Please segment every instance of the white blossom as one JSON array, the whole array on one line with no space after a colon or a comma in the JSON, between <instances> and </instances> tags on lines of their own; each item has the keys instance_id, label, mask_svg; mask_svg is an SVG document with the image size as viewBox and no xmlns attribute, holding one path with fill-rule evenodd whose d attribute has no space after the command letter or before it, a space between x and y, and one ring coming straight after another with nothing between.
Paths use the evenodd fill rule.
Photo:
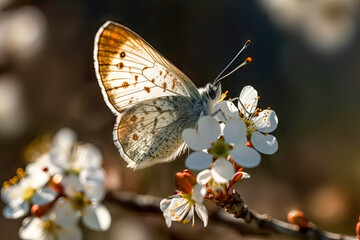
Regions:
<instances>
[{"instance_id":1,"label":"white blossom","mask_svg":"<svg viewBox=\"0 0 360 240\"><path fill-rule=\"evenodd\" d=\"M197 129L184 129L182 136L187 145L196 152L190 154L187 158L185 163L188 168L195 170L202 170L209 167L213 160L219 158L225 158L232 155L234 161L241 166L249 168L257 166L260 162L260 154L251 147L246 146L247 139L246 136L246 126L244 122L238 118L233 118L226 122L223 132L221 136L221 128L219 123L212 116L205 116L199 120Z\"/></svg>"},{"instance_id":2,"label":"white blossom","mask_svg":"<svg viewBox=\"0 0 360 240\"><path fill-rule=\"evenodd\" d=\"M270 109L263 110L257 107L258 99L259 99L257 91L251 86L247 86L242 89L240 94L237 107L231 102L223 102L215 107L215 109L220 109L224 114L227 119L234 119L234 118L243 120L246 126L246 135L247 139L255 149L261 153L266 154L272 154L276 152L278 148L278 143L275 137L269 133L273 132L277 128L278 120L276 113Z\"/></svg>"},{"instance_id":3,"label":"white blossom","mask_svg":"<svg viewBox=\"0 0 360 240\"><path fill-rule=\"evenodd\" d=\"M46 172L38 170L40 171L35 171L31 174L25 175L25 174L21 177L16 177L19 181L11 185L4 185L1 191L2 199L7 205L3 210L4 217L9 218L19 218L25 216L29 211L32 203L41 206L50 202L54 200L57 196L57 192L45 186L48 182L51 176Z\"/></svg>"},{"instance_id":4,"label":"white blossom","mask_svg":"<svg viewBox=\"0 0 360 240\"><path fill-rule=\"evenodd\" d=\"M20 239L27 240L69 240L82 240L82 233L77 225L78 217L75 212L71 210L71 203L63 198L60 198L56 203L52 210L47 214L41 217L32 216L24 219L21 227L19 231L19 235Z\"/></svg>"},{"instance_id":5,"label":"white blossom","mask_svg":"<svg viewBox=\"0 0 360 240\"><path fill-rule=\"evenodd\" d=\"M205 207L202 203L203 201L203 197L205 194L205 190L203 186L197 184L194 185L192 194L180 193L172 196L168 198L162 200L160 204L160 208L163 213L167 226L170 227L173 221L181 222L186 223L191 223L194 227L195 217L195 211L198 216L203 222L206 228L208 221L208 215L207 211Z\"/></svg>"}]
</instances>

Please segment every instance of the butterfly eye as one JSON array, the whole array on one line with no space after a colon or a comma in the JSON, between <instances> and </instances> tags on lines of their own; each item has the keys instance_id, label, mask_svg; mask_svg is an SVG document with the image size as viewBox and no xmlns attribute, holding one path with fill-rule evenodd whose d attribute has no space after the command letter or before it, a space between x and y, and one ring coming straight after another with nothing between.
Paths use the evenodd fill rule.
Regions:
<instances>
[{"instance_id":1,"label":"butterfly eye","mask_svg":"<svg viewBox=\"0 0 360 240\"><path fill-rule=\"evenodd\" d=\"M207 84L206 88L208 97L212 100L215 100L217 93L217 92L219 85Z\"/></svg>"}]
</instances>

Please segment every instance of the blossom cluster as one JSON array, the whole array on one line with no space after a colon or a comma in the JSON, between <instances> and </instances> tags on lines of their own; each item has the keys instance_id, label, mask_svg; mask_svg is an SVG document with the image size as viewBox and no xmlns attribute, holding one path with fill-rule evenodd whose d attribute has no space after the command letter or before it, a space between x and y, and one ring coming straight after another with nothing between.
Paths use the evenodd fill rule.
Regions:
<instances>
[{"instance_id":1,"label":"blossom cluster","mask_svg":"<svg viewBox=\"0 0 360 240\"><path fill-rule=\"evenodd\" d=\"M201 171L195 176L189 169L182 172L178 172L175 177L175 183L177 190L174 195L161 201L160 207L163 212L167 226L171 226L172 221L176 221L185 223L192 222L194 225L194 212L196 212L200 219L207 225L208 219L207 211L203 204L204 198L219 202L225 201L229 196L229 191L231 187L241 179L250 178L249 174L243 171L244 168L253 168L259 165L261 160L261 154L272 154L276 152L278 148L278 144L276 139L271 133L276 129L278 122L277 116L275 112L269 108L265 110L257 107L259 97L257 91L251 86L247 86L243 88L237 101L237 106L231 100L218 102L213 109L215 109L214 116L205 116L199 119L196 129L185 129L182 134L183 139L189 148L195 151L187 157L185 164L187 168L196 171Z\"/></svg>"},{"instance_id":2,"label":"blossom cluster","mask_svg":"<svg viewBox=\"0 0 360 240\"><path fill-rule=\"evenodd\" d=\"M78 142L76 135L71 129L62 128L54 136L49 150L35 157L32 162L28 164L24 170L20 168L16 170L16 176L5 182L1 190L1 197L7 206L3 209L3 214L6 218L15 219L26 216L19 231L19 238L33 240L42 239L67 239L78 240L82 239L82 234L78 225L80 218L84 226L96 231L104 231L108 229L111 223L111 217L109 211L101 202L104 198L105 194L104 184L105 180L105 172L102 167L102 154L93 144Z\"/></svg>"}]
</instances>

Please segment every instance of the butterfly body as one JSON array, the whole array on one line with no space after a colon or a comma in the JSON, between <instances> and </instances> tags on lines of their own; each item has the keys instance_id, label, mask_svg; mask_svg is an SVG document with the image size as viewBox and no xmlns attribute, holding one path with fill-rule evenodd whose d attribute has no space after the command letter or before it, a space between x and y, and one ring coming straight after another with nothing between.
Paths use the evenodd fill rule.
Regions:
<instances>
[{"instance_id":1,"label":"butterfly body","mask_svg":"<svg viewBox=\"0 0 360 240\"><path fill-rule=\"evenodd\" d=\"M206 88L197 89L190 79L160 54L138 35L122 25L108 21L99 30L95 39L94 59L97 77L106 103L117 117L113 132L114 142L123 158L129 163L128 167L138 169L150 166L157 163L171 161L186 148L181 136L182 132L185 128L194 128L200 116L210 114L214 103L220 92L220 83L216 86L208 84Z\"/></svg>"}]
</instances>

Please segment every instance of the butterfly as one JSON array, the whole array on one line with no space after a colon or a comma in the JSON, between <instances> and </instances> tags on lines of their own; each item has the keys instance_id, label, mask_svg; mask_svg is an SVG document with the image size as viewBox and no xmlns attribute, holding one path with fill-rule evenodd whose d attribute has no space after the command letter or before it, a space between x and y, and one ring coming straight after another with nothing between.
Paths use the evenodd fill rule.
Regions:
<instances>
[{"instance_id":1,"label":"butterfly","mask_svg":"<svg viewBox=\"0 0 360 240\"><path fill-rule=\"evenodd\" d=\"M106 104L117 117L113 133L114 143L118 149L122 158L128 163L128 167L135 169L141 169L159 163L167 162L173 160L185 150L186 146L181 136L184 129L189 128L195 128L200 116L212 114L214 105L221 94L221 82L207 84L204 88L197 88L191 80L175 66L158 52L148 43L133 31L122 25L108 20L98 31L95 38L94 50L95 72Z\"/></svg>"}]
</instances>

